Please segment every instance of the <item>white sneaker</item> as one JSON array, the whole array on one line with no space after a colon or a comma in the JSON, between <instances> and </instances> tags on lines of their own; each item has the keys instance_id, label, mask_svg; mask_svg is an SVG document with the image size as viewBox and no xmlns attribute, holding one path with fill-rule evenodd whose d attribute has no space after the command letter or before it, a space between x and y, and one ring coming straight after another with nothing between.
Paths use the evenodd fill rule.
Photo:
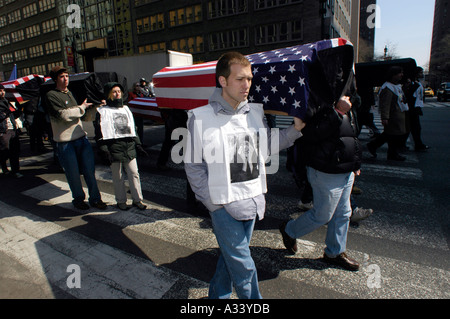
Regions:
<instances>
[{"instance_id":1,"label":"white sneaker","mask_svg":"<svg viewBox=\"0 0 450 319\"><path fill-rule=\"evenodd\" d=\"M366 209L358 207L354 209L351 216L350 221L355 222L357 222L363 220L367 218L373 213L373 209Z\"/></svg>"},{"instance_id":2,"label":"white sneaker","mask_svg":"<svg viewBox=\"0 0 450 319\"><path fill-rule=\"evenodd\" d=\"M302 210L309 210L313 208L313 203L312 201L308 203L304 203L300 200L298 203L298 208L300 208Z\"/></svg>"}]
</instances>

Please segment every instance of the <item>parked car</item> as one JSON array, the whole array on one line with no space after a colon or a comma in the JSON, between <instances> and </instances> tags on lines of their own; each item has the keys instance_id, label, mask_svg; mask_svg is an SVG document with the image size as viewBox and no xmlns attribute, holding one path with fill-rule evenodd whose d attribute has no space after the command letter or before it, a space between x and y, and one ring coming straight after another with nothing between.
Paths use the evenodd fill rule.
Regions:
<instances>
[{"instance_id":1,"label":"parked car","mask_svg":"<svg viewBox=\"0 0 450 319\"><path fill-rule=\"evenodd\" d=\"M428 87L426 89L425 87L424 93L425 97L434 97L434 90L433 92L432 88Z\"/></svg>"},{"instance_id":2,"label":"parked car","mask_svg":"<svg viewBox=\"0 0 450 319\"><path fill-rule=\"evenodd\" d=\"M440 101L446 101L449 97L450 99L450 82L444 82L443 84L442 82L437 91L437 100Z\"/></svg>"}]
</instances>

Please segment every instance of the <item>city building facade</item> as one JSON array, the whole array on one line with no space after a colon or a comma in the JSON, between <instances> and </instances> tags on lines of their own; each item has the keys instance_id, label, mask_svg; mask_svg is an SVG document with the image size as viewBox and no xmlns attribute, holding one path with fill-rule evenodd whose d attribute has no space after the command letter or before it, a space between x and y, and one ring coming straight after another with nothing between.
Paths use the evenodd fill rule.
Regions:
<instances>
[{"instance_id":1,"label":"city building facade","mask_svg":"<svg viewBox=\"0 0 450 319\"><path fill-rule=\"evenodd\" d=\"M158 51L170 50L191 53L195 62L216 60L224 51L235 50L247 54L337 37L350 39L352 0L77 0L0 0L0 57L2 61L0 68L0 81L7 80L15 64L20 77L29 74L48 74L53 65L60 64L71 67L73 72L93 71L94 60L98 57L108 57L141 54Z\"/></svg>"},{"instance_id":2,"label":"city building facade","mask_svg":"<svg viewBox=\"0 0 450 319\"><path fill-rule=\"evenodd\" d=\"M450 0L436 0L435 5L432 40L430 58L428 81L430 85L433 89L437 89L441 82L450 82L450 11Z\"/></svg>"}]
</instances>

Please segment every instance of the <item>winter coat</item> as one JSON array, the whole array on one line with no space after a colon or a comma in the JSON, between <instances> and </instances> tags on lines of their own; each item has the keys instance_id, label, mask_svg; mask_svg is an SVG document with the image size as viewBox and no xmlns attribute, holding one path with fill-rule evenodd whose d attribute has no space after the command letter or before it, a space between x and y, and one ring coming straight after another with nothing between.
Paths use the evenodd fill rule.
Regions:
<instances>
[{"instance_id":1,"label":"winter coat","mask_svg":"<svg viewBox=\"0 0 450 319\"><path fill-rule=\"evenodd\" d=\"M137 152L136 147L141 146L141 142L138 136L112 139L103 139L103 136L100 125L100 113L97 113L95 123L94 121L95 134L95 138L101 157L112 162L120 162L125 163L130 161L137 157ZM122 85L115 83L108 83L105 87L104 94L108 96L113 87L117 85L123 90ZM108 106L121 107L128 107L122 104L118 106L107 99L106 101ZM135 126L134 120L131 125Z\"/></svg>"},{"instance_id":2,"label":"winter coat","mask_svg":"<svg viewBox=\"0 0 450 319\"><path fill-rule=\"evenodd\" d=\"M362 152L359 140L357 138L357 126L352 111L344 115L340 115L331 107L325 107L312 117L307 123L305 127L302 131L303 135L302 140L303 146L301 151L305 157L306 165L325 173L335 174L352 172L360 169Z\"/></svg>"},{"instance_id":3,"label":"winter coat","mask_svg":"<svg viewBox=\"0 0 450 319\"><path fill-rule=\"evenodd\" d=\"M400 108L398 104L398 96L393 93L389 88L385 88L380 92L379 97L379 109L380 115L382 120L388 120L388 125L384 127L384 132L389 135L402 135L406 134L406 117L405 113Z\"/></svg>"}]
</instances>

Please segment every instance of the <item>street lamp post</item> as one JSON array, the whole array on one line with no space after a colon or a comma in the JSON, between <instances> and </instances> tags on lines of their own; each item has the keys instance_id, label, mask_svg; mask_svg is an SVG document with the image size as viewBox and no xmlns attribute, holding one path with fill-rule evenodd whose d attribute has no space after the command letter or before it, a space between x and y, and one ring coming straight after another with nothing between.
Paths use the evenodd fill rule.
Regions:
<instances>
[{"instance_id":1,"label":"street lamp post","mask_svg":"<svg viewBox=\"0 0 450 319\"><path fill-rule=\"evenodd\" d=\"M71 40L68 35L66 35L65 40L67 42L71 42L71 46L67 48L71 48L71 52L66 51L68 56L68 61L71 53L72 54L73 64L74 72L77 73L79 72L78 66L77 55L77 39L80 39L80 36L78 32L77 32L72 35Z\"/></svg>"}]
</instances>

